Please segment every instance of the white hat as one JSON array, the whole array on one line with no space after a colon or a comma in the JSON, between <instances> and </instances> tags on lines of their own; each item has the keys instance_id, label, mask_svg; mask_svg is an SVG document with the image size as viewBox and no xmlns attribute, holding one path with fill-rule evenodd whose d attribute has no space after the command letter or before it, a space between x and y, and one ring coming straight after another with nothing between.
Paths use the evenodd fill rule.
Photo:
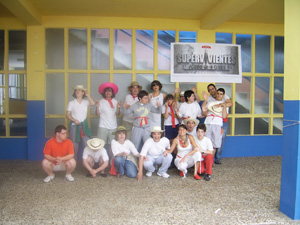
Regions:
<instances>
[{"instance_id":1,"label":"white hat","mask_svg":"<svg viewBox=\"0 0 300 225\"><path fill-rule=\"evenodd\" d=\"M85 89L83 85L77 85L72 88L75 90L81 90L85 92L87 91L86 87Z\"/></svg>"},{"instance_id":2,"label":"white hat","mask_svg":"<svg viewBox=\"0 0 300 225\"><path fill-rule=\"evenodd\" d=\"M184 92L185 93L183 90L181 93L180 91L180 96L184 96Z\"/></svg>"},{"instance_id":3,"label":"white hat","mask_svg":"<svg viewBox=\"0 0 300 225\"><path fill-rule=\"evenodd\" d=\"M153 129L148 132L161 132L161 133L165 131L160 129L162 128L159 126L154 126L151 128Z\"/></svg>"},{"instance_id":4,"label":"white hat","mask_svg":"<svg viewBox=\"0 0 300 225\"><path fill-rule=\"evenodd\" d=\"M207 109L215 114L219 116L222 116L223 107L217 107L216 105L220 104L220 102L212 101L214 102L210 102L207 106Z\"/></svg>"},{"instance_id":5,"label":"white hat","mask_svg":"<svg viewBox=\"0 0 300 225\"><path fill-rule=\"evenodd\" d=\"M87 143L88 147L92 150L95 150L96 151L104 147L105 143L106 142L98 138L93 138L87 141Z\"/></svg>"},{"instance_id":6,"label":"white hat","mask_svg":"<svg viewBox=\"0 0 300 225\"><path fill-rule=\"evenodd\" d=\"M186 124L190 121L194 121L195 122L195 126L198 126L199 122L199 120L191 117L184 119L183 121L186 127L188 125Z\"/></svg>"}]
</instances>

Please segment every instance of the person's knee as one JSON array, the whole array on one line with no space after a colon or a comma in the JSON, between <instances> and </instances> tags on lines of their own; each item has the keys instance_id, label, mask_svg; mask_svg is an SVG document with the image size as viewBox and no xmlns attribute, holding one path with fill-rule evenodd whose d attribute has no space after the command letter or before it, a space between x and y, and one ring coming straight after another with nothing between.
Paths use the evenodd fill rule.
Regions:
<instances>
[{"instance_id":1,"label":"person's knee","mask_svg":"<svg viewBox=\"0 0 300 225\"><path fill-rule=\"evenodd\" d=\"M65 162L65 166L70 169L74 169L76 166L76 161L73 157L72 159L70 159L66 161Z\"/></svg>"},{"instance_id":2,"label":"person's knee","mask_svg":"<svg viewBox=\"0 0 300 225\"><path fill-rule=\"evenodd\" d=\"M128 170L127 169L126 174L129 178L135 178L137 175L137 171Z\"/></svg>"},{"instance_id":3,"label":"person's knee","mask_svg":"<svg viewBox=\"0 0 300 225\"><path fill-rule=\"evenodd\" d=\"M123 159L123 157L118 156L114 158L114 162L118 164L121 164Z\"/></svg>"},{"instance_id":4,"label":"person's knee","mask_svg":"<svg viewBox=\"0 0 300 225\"><path fill-rule=\"evenodd\" d=\"M42 163L42 167L45 168L51 168L51 166L52 162L46 159L43 159L41 165Z\"/></svg>"}]
</instances>

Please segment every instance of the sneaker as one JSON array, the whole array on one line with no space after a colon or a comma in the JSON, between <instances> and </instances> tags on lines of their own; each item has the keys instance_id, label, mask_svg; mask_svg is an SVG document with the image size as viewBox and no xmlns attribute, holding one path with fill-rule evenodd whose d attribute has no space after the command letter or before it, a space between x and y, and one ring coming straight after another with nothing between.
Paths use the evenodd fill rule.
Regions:
<instances>
[{"instance_id":1,"label":"sneaker","mask_svg":"<svg viewBox=\"0 0 300 225\"><path fill-rule=\"evenodd\" d=\"M107 177L107 174L105 173L100 173L100 176L103 177Z\"/></svg>"},{"instance_id":2,"label":"sneaker","mask_svg":"<svg viewBox=\"0 0 300 225\"><path fill-rule=\"evenodd\" d=\"M74 181L74 179L72 175L70 174L66 174L65 177L66 180L72 182Z\"/></svg>"},{"instance_id":3,"label":"sneaker","mask_svg":"<svg viewBox=\"0 0 300 225\"><path fill-rule=\"evenodd\" d=\"M151 177L152 176L152 172L147 171L149 172L146 173L146 177Z\"/></svg>"},{"instance_id":4,"label":"sneaker","mask_svg":"<svg viewBox=\"0 0 300 225\"><path fill-rule=\"evenodd\" d=\"M202 178L197 174L195 176L194 174L194 179L199 180Z\"/></svg>"},{"instance_id":5,"label":"sneaker","mask_svg":"<svg viewBox=\"0 0 300 225\"><path fill-rule=\"evenodd\" d=\"M209 181L211 179L211 175L210 174L206 174L204 178L204 180Z\"/></svg>"},{"instance_id":6,"label":"sneaker","mask_svg":"<svg viewBox=\"0 0 300 225\"><path fill-rule=\"evenodd\" d=\"M162 177L165 178L169 178L170 176L170 175L164 172L160 173L161 172L157 172L157 175Z\"/></svg>"},{"instance_id":7,"label":"sneaker","mask_svg":"<svg viewBox=\"0 0 300 225\"><path fill-rule=\"evenodd\" d=\"M53 180L55 176L56 175L51 175L47 176L44 180L45 183L47 183Z\"/></svg>"}]
</instances>

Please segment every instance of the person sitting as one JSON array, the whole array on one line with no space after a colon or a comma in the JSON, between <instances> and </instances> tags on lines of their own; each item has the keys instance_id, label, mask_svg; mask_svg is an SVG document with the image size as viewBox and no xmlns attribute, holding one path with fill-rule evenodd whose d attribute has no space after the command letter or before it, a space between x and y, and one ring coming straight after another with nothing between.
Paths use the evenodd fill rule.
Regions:
<instances>
[{"instance_id":1,"label":"person sitting","mask_svg":"<svg viewBox=\"0 0 300 225\"><path fill-rule=\"evenodd\" d=\"M67 138L67 131L66 127L62 125L58 125L55 129L55 136L46 142L44 149L44 158L42 162L42 167L48 176L43 181L47 183L54 179L55 176L54 171L66 171L65 179L68 181L75 181L71 174L74 170L76 166L76 161L74 158L74 150L73 145L71 140Z\"/></svg>"},{"instance_id":2,"label":"person sitting","mask_svg":"<svg viewBox=\"0 0 300 225\"><path fill-rule=\"evenodd\" d=\"M100 176L105 177L107 177L107 175L104 171L107 166L108 166L109 162L109 158L106 150L104 147L106 142L98 138L94 138L87 141L87 148L86 146L83 152L83 164L85 168L89 171L87 175L87 177L92 177L94 178L98 172L100 172Z\"/></svg>"},{"instance_id":3,"label":"person sitting","mask_svg":"<svg viewBox=\"0 0 300 225\"><path fill-rule=\"evenodd\" d=\"M197 145L192 135L188 135L187 132L187 128L184 124L180 124L178 130L178 134L177 138L174 139L170 150L165 152L164 154L172 153L177 146L177 153L176 158L174 163L180 172L180 176L182 176L185 178L188 171L187 169L194 166L194 178L199 181L200 177L197 173L199 167L200 169L200 163L202 159L201 154Z\"/></svg>"},{"instance_id":4,"label":"person sitting","mask_svg":"<svg viewBox=\"0 0 300 225\"><path fill-rule=\"evenodd\" d=\"M151 131L151 137L144 144L140 154L139 163L139 171L137 177L138 181L141 181L143 176L143 167L145 168L147 177L151 177L156 168L155 169L155 165L160 166L156 174L164 178L169 178L169 174L167 174L167 171L170 166L172 159L172 154L164 154L166 150L170 149L170 143L168 139L162 136L164 131L160 126L153 126Z\"/></svg>"},{"instance_id":5,"label":"person sitting","mask_svg":"<svg viewBox=\"0 0 300 225\"><path fill-rule=\"evenodd\" d=\"M199 124L197 127L197 136L194 136L194 140L195 140L197 146L199 147L202 154L203 162L202 160L201 165L197 172L200 174L207 174L204 176L204 180L208 181L211 179L213 163L214 162L213 151L213 146L211 140L207 137L205 137L206 132L206 128L205 124Z\"/></svg>"},{"instance_id":6,"label":"person sitting","mask_svg":"<svg viewBox=\"0 0 300 225\"><path fill-rule=\"evenodd\" d=\"M124 173L129 177L134 179L137 175L138 170L137 169L138 164L137 159L140 155L135 147L131 141L127 139L127 129L123 126L119 126L114 134L116 139L112 140L111 144L112 152L114 156L114 163L115 169L117 172L117 178L118 178L124 175Z\"/></svg>"}]
</instances>

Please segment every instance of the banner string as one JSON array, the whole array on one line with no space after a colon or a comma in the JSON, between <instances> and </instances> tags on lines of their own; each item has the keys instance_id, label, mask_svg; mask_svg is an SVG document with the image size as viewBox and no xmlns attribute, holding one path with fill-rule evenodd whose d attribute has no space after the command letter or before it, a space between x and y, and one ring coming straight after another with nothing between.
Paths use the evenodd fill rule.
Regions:
<instances>
[{"instance_id":1,"label":"banner string","mask_svg":"<svg viewBox=\"0 0 300 225\"><path fill-rule=\"evenodd\" d=\"M284 128L297 125L300 124L300 121L294 120L288 120L285 119L282 121L293 122L293 123L282 127Z\"/></svg>"}]
</instances>

